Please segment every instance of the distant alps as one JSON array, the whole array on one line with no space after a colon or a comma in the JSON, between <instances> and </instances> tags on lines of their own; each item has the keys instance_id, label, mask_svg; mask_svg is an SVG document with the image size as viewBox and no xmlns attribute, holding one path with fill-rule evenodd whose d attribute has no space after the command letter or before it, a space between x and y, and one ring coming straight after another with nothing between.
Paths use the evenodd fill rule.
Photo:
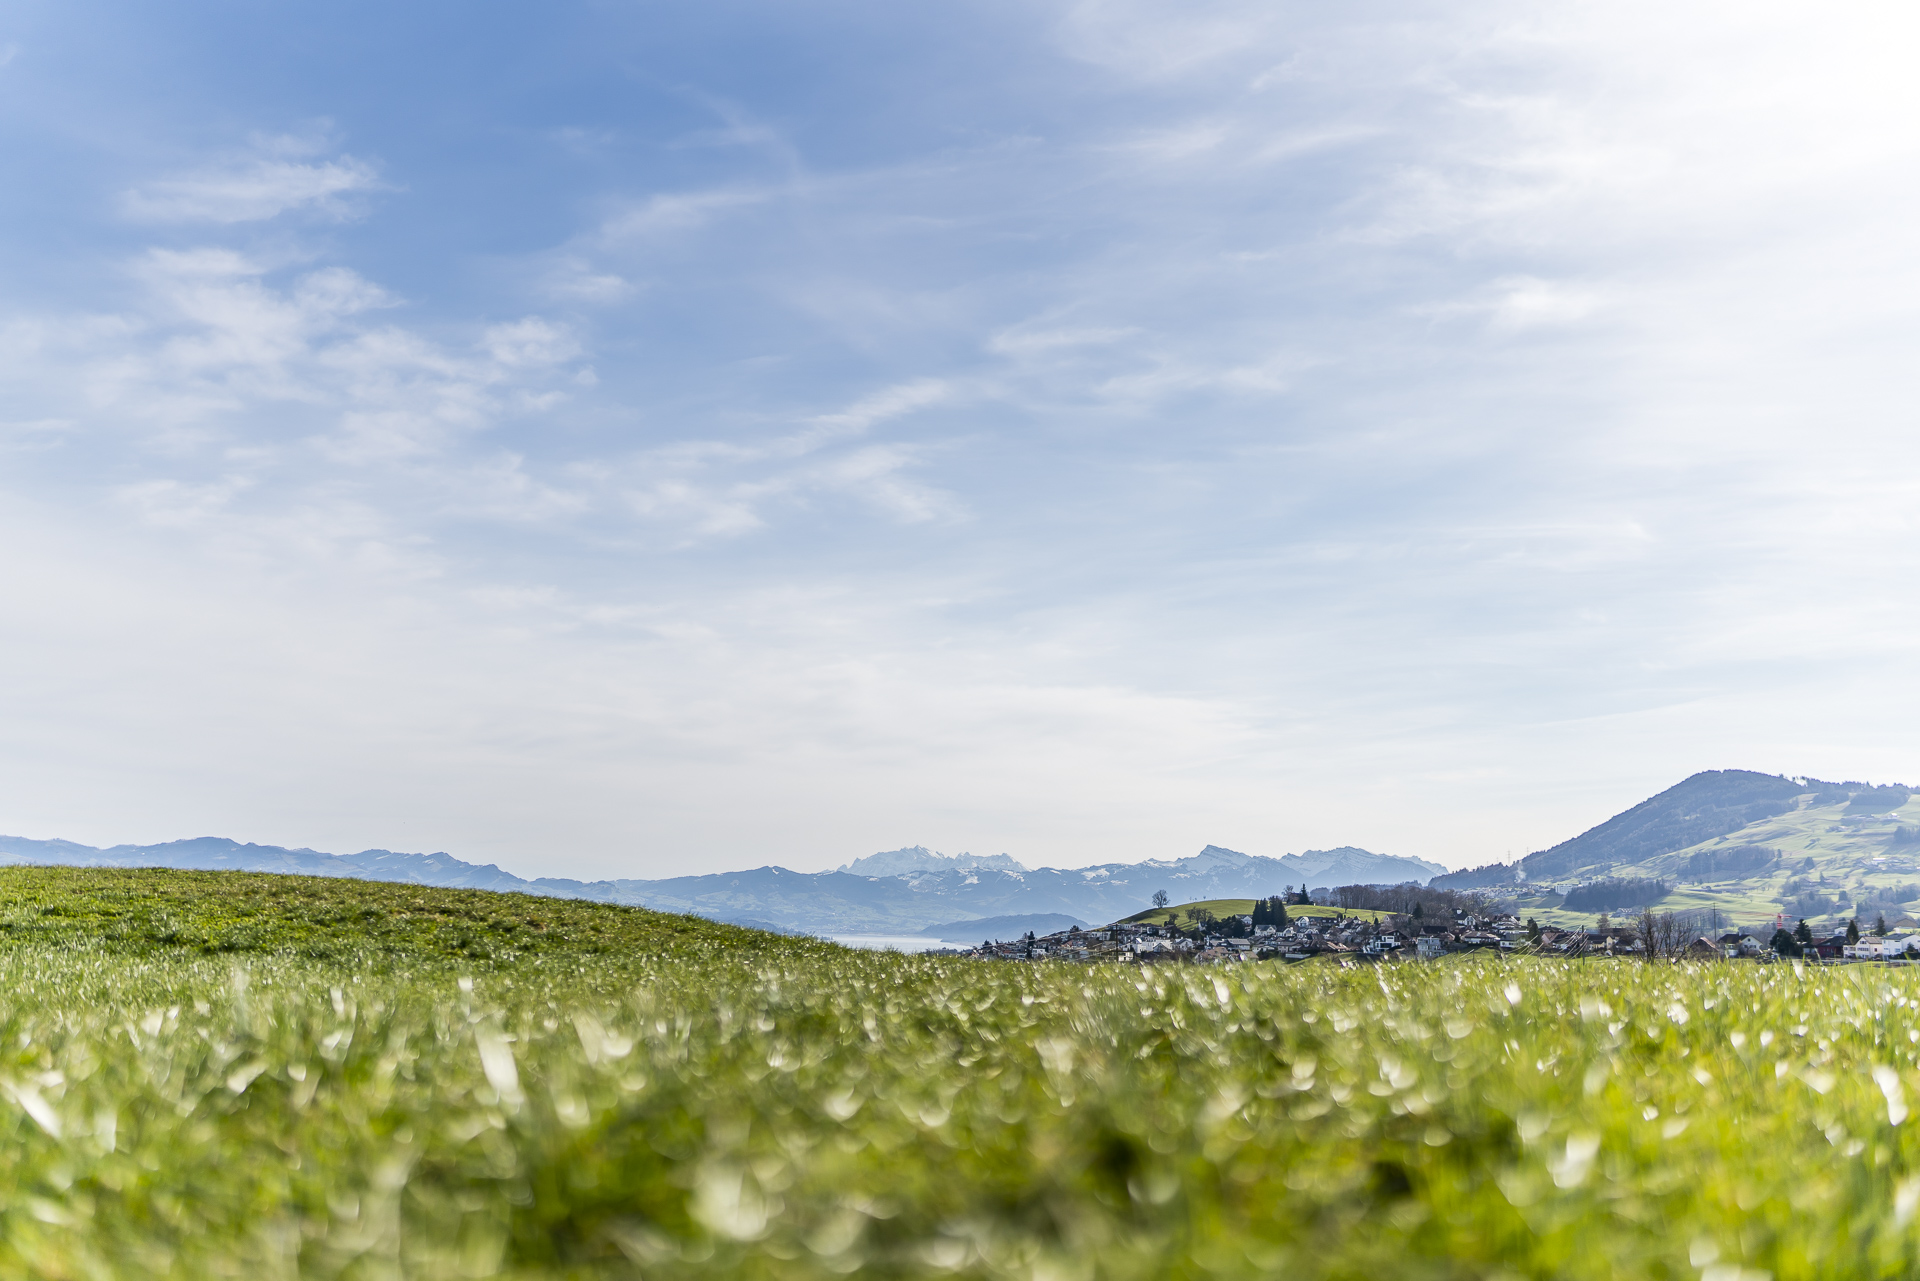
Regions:
<instances>
[{"instance_id":1,"label":"distant alps","mask_svg":"<svg viewBox=\"0 0 1920 1281\"><path fill-rule=\"evenodd\" d=\"M1077 869L1027 868L1008 855L945 855L917 846L868 855L831 872L806 873L775 867L652 880L522 879L495 866L470 864L445 853L421 854L375 849L343 855L205 837L157 844L98 848L67 841L0 837L0 863L229 870L356 878L627 903L767 928L825 934L910 934L938 926L946 933L964 922L1051 914L1099 924L1142 910L1159 889L1176 901L1273 895L1287 886L1425 881L1447 869L1429 861L1345 847L1272 857L1251 855L1212 845L1187 858L1108 864Z\"/></svg>"}]
</instances>

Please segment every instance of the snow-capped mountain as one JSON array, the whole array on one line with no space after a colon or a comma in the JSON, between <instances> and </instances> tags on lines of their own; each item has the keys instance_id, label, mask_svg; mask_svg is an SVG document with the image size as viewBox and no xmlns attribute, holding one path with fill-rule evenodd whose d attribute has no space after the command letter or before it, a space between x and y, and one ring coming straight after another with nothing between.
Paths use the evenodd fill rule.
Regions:
<instances>
[{"instance_id":1,"label":"snow-capped mountain","mask_svg":"<svg viewBox=\"0 0 1920 1281\"><path fill-rule=\"evenodd\" d=\"M824 933L905 933L976 918L1056 914L1099 924L1140 911L1160 889L1176 901L1273 895L1290 886L1424 881L1444 869L1423 860L1382 855L1351 847L1271 858L1210 845L1191 857L1070 869L1026 868L1008 856L943 856L918 846L860 858L838 872L802 873L779 867L651 880L524 879L490 865L472 865L445 853L413 854L374 849L347 856L206 837L145 846L124 845L101 849L65 841L0 837L0 863L241 870L372 879L621 902L745 923Z\"/></svg>"},{"instance_id":2,"label":"snow-capped mountain","mask_svg":"<svg viewBox=\"0 0 1920 1281\"><path fill-rule=\"evenodd\" d=\"M905 874L910 872L960 870L982 867L1018 872L1027 870L1022 864L1005 854L978 856L966 853L949 856L917 845L892 851L886 851L856 859L839 867L837 871L869 876L888 876Z\"/></svg>"}]
</instances>

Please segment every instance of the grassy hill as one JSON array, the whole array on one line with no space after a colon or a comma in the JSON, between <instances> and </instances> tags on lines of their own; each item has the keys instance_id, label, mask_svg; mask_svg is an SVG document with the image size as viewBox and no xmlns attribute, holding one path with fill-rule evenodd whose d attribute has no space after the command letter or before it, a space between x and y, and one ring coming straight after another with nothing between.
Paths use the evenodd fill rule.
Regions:
<instances>
[{"instance_id":1,"label":"grassy hill","mask_svg":"<svg viewBox=\"0 0 1920 1281\"><path fill-rule=\"evenodd\" d=\"M1920 1088L1920 977L1910 972L1479 959L1366 967L1034 965L867 953L624 908L354 882L38 870L0 873L0 1163L0 1275L41 1278L508 1278L521 1281L1111 1278L1238 1276L1548 1277L1901 1276L1920 1270L1920 1240L1904 1220L1920 1157L1905 1106Z\"/></svg>"},{"instance_id":2,"label":"grassy hill","mask_svg":"<svg viewBox=\"0 0 1920 1281\"><path fill-rule=\"evenodd\" d=\"M1163 925L1172 923L1184 926L1188 924L1192 909L1204 909L1217 917L1251 914L1256 900L1248 899L1219 899L1172 905L1165 908L1152 908L1125 918L1127 922ZM1371 921L1380 919L1389 913L1360 909L1344 909L1309 905L1288 907L1289 916L1338 917Z\"/></svg>"},{"instance_id":3,"label":"grassy hill","mask_svg":"<svg viewBox=\"0 0 1920 1281\"><path fill-rule=\"evenodd\" d=\"M414 976L444 970L551 963L613 966L669 958L816 950L826 945L683 916L584 901L357 880L258 873L20 867L0 869L0 945L82 946L95 954L156 959L200 956L279 957L349 966L361 973L400 966Z\"/></svg>"}]
</instances>

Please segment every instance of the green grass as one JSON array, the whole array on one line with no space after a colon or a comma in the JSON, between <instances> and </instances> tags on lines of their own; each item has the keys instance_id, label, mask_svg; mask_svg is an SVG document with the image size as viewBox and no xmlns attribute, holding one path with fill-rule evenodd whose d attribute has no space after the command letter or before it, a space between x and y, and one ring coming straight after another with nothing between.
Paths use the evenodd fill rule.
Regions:
<instances>
[{"instance_id":1,"label":"green grass","mask_svg":"<svg viewBox=\"0 0 1920 1281\"><path fill-rule=\"evenodd\" d=\"M0 1275L45 1278L1173 1278L1811 1278L1906 1277L1920 1269L1920 1132L1903 1111L1919 1091L1920 983L1912 971L1714 964L1697 968L1468 958L1362 967L1033 965L858 952L622 908L357 883L34 870L0 872L0 1162Z\"/></svg>"},{"instance_id":2,"label":"green grass","mask_svg":"<svg viewBox=\"0 0 1920 1281\"><path fill-rule=\"evenodd\" d=\"M1210 900L1171 905L1165 908L1151 908L1123 919L1128 922L1162 925L1172 923L1186 926L1192 909L1206 909L1217 918L1233 915L1250 915L1256 900L1250 899ZM1287 907L1290 917L1318 917L1327 918L1344 917L1350 919L1376 921L1390 914L1382 911L1359 909L1344 909L1308 905Z\"/></svg>"},{"instance_id":3,"label":"green grass","mask_svg":"<svg viewBox=\"0 0 1920 1281\"><path fill-rule=\"evenodd\" d=\"M410 975L452 966L469 973L475 965L517 967L684 955L690 958L826 947L696 918L572 900L350 880L246 873L22 867L0 870L0 942L78 945L110 955L151 958L196 955L280 956L353 967L403 966Z\"/></svg>"}]
</instances>

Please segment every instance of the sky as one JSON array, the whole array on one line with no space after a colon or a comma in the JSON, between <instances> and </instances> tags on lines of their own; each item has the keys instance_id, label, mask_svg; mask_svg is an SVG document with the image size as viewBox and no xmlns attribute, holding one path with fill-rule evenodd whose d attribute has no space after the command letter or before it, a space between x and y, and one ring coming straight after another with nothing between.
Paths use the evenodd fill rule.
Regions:
<instances>
[{"instance_id":1,"label":"sky","mask_svg":"<svg viewBox=\"0 0 1920 1281\"><path fill-rule=\"evenodd\" d=\"M1892 3L1179 0L878 5L796 0L133 4L13 0L0 25L0 832L108 844L208 835L328 850L438 850L526 875L654 877L776 864L809 871L911 843L1059 866L1189 855L1208 842L1268 856L1345 844L1471 866L1554 844L1702 768L1920 784L1915 430L1920 344L1920 13Z\"/></svg>"}]
</instances>

